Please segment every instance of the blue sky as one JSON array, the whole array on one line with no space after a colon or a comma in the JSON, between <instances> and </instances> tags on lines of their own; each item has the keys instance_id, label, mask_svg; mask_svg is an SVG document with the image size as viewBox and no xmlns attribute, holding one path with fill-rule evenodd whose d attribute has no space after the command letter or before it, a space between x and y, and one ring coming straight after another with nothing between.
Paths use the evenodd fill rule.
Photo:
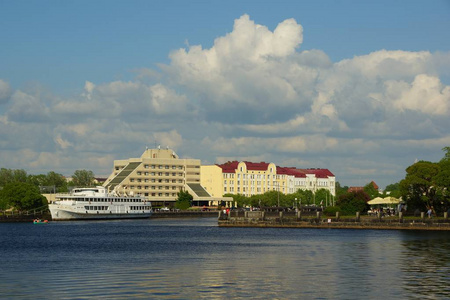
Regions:
<instances>
[{"instance_id":1,"label":"blue sky","mask_svg":"<svg viewBox=\"0 0 450 300\"><path fill-rule=\"evenodd\" d=\"M449 127L450 41L450 1L259 1L0 1L0 126L0 154L0 167L25 169L30 173L43 173L53 170L69 176L77 169L90 169L99 175L109 175L113 160L139 156L146 145L166 142L183 157L199 158L205 163L220 163L227 159L269 161L284 166L329 168L343 185L362 185L374 179L381 187L404 178L404 169L418 159L437 161L443 156L441 148L450 145ZM284 24L278 37L274 33L279 24ZM16 159L19 152L24 159Z\"/></svg>"}]
</instances>

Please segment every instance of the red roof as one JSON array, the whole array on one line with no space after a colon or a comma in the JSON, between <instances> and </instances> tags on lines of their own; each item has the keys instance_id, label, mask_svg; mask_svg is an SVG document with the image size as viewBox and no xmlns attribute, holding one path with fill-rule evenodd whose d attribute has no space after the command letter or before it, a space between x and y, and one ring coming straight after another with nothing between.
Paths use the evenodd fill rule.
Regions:
<instances>
[{"instance_id":1,"label":"red roof","mask_svg":"<svg viewBox=\"0 0 450 300\"><path fill-rule=\"evenodd\" d=\"M364 187L349 187L347 191L349 192L353 192L360 191L364 190ZM379 188L377 184L373 181L371 181L370 184L372 184L374 188L378 190Z\"/></svg>"},{"instance_id":2,"label":"red roof","mask_svg":"<svg viewBox=\"0 0 450 300\"><path fill-rule=\"evenodd\" d=\"M244 161L246 165L247 170L256 171L266 171L268 168L269 163L264 162L256 163ZM227 162L218 166L222 168L222 172L225 173L235 173L238 167L239 163L238 161L234 161L230 162Z\"/></svg>"},{"instance_id":3,"label":"red roof","mask_svg":"<svg viewBox=\"0 0 450 300\"><path fill-rule=\"evenodd\" d=\"M307 174L314 174L316 178L327 178L330 176L335 176L327 169L299 169L292 167L281 167L277 166L276 168L277 174L282 175L287 175L294 176L300 178L305 178ZM263 162L256 163L244 161L248 170L255 171L265 171L268 169L269 163ZM238 167L239 163L238 161L230 161L225 163L217 166L222 168L222 173L235 173Z\"/></svg>"},{"instance_id":4,"label":"red roof","mask_svg":"<svg viewBox=\"0 0 450 300\"><path fill-rule=\"evenodd\" d=\"M313 174L317 177L315 178L323 178L334 177L334 174L332 173L327 169L303 169L301 170L307 174Z\"/></svg>"},{"instance_id":5,"label":"red roof","mask_svg":"<svg viewBox=\"0 0 450 300\"><path fill-rule=\"evenodd\" d=\"M239 162L237 161L230 162L230 161L218 166L222 168L222 172L225 173L235 173L236 170L238 166Z\"/></svg>"},{"instance_id":6,"label":"red roof","mask_svg":"<svg viewBox=\"0 0 450 300\"><path fill-rule=\"evenodd\" d=\"M277 174L282 175L287 175L294 176L298 178L306 178L306 175L302 170L294 168L282 167L277 166Z\"/></svg>"},{"instance_id":7,"label":"red roof","mask_svg":"<svg viewBox=\"0 0 450 300\"><path fill-rule=\"evenodd\" d=\"M362 187L349 187L347 191L348 192L352 192L363 191L364 188Z\"/></svg>"}]
</instances>

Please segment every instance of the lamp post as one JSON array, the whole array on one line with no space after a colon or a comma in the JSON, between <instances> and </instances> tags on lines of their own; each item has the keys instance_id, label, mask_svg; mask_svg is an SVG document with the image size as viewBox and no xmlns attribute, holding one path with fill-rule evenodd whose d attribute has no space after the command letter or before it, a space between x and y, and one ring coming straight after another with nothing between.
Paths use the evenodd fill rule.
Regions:
<instances>
[{"instance_id":1,"label":"lamp post","mask_svg":"<svg viewBox=\"0 0 450 300\"><path fill-rule=\"evenodd\" d=\"M295 207L296 211L298 211L297 202L297 198L295 198Z\"/></svg>"}]
</instances>

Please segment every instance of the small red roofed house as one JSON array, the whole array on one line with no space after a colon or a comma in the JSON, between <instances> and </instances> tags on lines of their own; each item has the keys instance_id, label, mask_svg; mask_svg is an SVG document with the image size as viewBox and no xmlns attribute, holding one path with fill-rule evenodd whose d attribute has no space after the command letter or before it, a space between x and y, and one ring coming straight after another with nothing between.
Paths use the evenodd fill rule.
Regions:
<instances>
[{"instance_id":1,"label":"small red roofed house","mask_svg":"<svg viewBox=\"0 0 450 300\"><path fill-rule=\"evenodd\" d=\"M348 192L352 192L363 191L364 189L364 187L349 187ZM375 189L378 190L379 190L379 188L377 184L373 181L372 181L368 184L372 184Z\"/></svg>"}]
</instances>

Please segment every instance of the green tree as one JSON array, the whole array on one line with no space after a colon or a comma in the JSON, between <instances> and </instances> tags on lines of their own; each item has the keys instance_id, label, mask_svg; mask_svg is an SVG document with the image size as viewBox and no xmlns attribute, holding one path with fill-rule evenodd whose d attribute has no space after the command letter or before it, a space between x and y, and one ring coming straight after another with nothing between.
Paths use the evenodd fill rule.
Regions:
<instances>
[{"instance_id":1,"label":"green tree","mask_svg":"<svg viewBox=\"0 0 450 300\"><path fill-rule=\"evenodd\" d=\"M18 170L8 169L3 168L1 169L0 170L0 186L4 186L9 183L16 182L26 182L27 180L27 174L25 170L19 169Z\"/></svg>"},{"instance_id":2,"label":"green tree","mask_svg":"<svg viewBox=\"0 0 450 300\"><path fill-rule=\"evenodd\" d=\"M370 206L366 203L371 199L369 195L363 191L355 191L357 192L352 192L341 195L338 199L336 204L340 209L343 215L353 215L357 212L366 212Z\"/></svg>"},{"instance_id":3,"label":"green tree","mask_svg":"<svg viewBox=\"0 0 450 300\"><path fill-rule=\"evenodd\" d=\"M45 181L45 186L54 186L57 192L66 192L67 190L67 182L64 176L55 172L52 171L47 173ZM92 176L93 178L93 173Z\"/></svg>"},{"instance_id":4,"label":"green tree","mask_svg":"<svg viewBox=\"0 0 450 300\"><path fill-rule=\"evenodd\" d=\"M332 200L330 191L328 189L324 189L322 188L318 190L317 190L315 194L315 203L321 206L327 206L331 205L331 200Z\"/></svg>"},{"instance_id":5,"label":"green tree","mask_svg":"<svg viewBox=\"0 0 450 300\"><path fill-rule=\"evenodd\" d=\"M224 197L231 197L233 198L233 202L236 202L238 207L244 207L248 205L250 205L250 199L245 196L241 194L233 194L227 193L229 194L225 194Z\"/></svg>"},{"instance_id":6,"label":"green tree","mask_svg":"<svg viewBox=\"0 0 450 300\"><path fill-rule=\"evenodd\" d=\"M434 177L434 181L436 188L436 193L439 200L438 200L441 207L439 208L446 212L450 206L450 160L443 159L439 163L439 173Z\"/></svg>"},{"instance_id":7,"label":"green tree","mask_svg":"<svg viewBox=\"0 0 450 300\"><path fill-rule=\"evenodd\" d=\"M398 182L393 184L387 185L384 191L384 196L387 196L388 194L393 197L397 198L401 197L400 187L400 183Z\"/></svg>"},{"instance_id":8,"label":"green tree","mask_svg":"<svg viewBox=\"0 0 450 300\"><path fill-rule=\"evenodd\" d=\"M370 199L373 199L379 196L380 195L378 190L374 187L373 183L372 182L365 185L363 189L365 193L369 195Z\"/></svg>"},{"instance_id":9,"label":"green tree","mask_svg":"<svg viewBox=\"0 0 450 300\"><path fill-rule=\"evenodd\" d=\"M76 170L73 175L72 178L72 182L74 186L83 187L88 187L93 185L94 183L94 174L92 171L88 170Z\"/></svg>"},{"instance_id":10,"label":"green tree","mask_svg":"<svg viewBox=\"0 0 450 300\"><path fill-rule=\"evenodd\" d=\"M13 182L5 185L0 192L0 202L4 205L8 207L12 207L16 209L21 211L25 210L29 210L41 207L47 203L46 198L41 195L39 191L39 188L34 185L29 183L19 182Z\"/></svg>"},{"instance_id":11,"label":"green tree","mask_svg":"<svg viewBox=\"0 0 450 300\"><path fill-rule=\"evenodd\" d=\"M46 185L46 177L44 174L41 174L37 175L28 175L27 180L27 182L34 185L38 187L41 186Z\"/></svg>"},{"instance_id":12,"label":"green tree","mask_svg":"<svg viewBox=\"0 0 450 300\"><path fill-rule=\"evenodd\" d=\"M340 186L342 185L338 182L337 181L335 185L336 193L336 197L340 197L339 196L347 193L349 188L348 186Z\"/></svg>"},{"instance_id":13,"label":"green tree","mask_svg":"<svg viewBox=\"0 0 450 300\"><path fill-rule=\"evenodd\" d=\"M301 204L302 206L314 204L314 195L312 191L308 190L306 190L298 189L296 193L295 192L295 196Z\"/></svg>"},{"instance_id":14,"label":"green tree","mask_svg":"<svg viewBox=\"0 0 450 300\"><path fill-rule=\"evenodd\" d=\"M180 190L177 195L178 195L177 202L176 200L175 206L176 208L185 210L192 206L192 203L193 197L188 191L184 191Z\"/></svg>"},{"instance_id":15,"label":"green tree","mask_svg":"<svg viewBox=\"0 0 450 300\"><path fill-rule=\"evenodd\" d=\"M441 149L445 152L444 157L441 161L441 162L444 161L450 161L450 147L445 147Z\"/></svg>"},{"instance_id":16,"label":"green tree","mask_svg":"<svg viewBox=\"0 0 450 300\"><path fill-rule=\"evenodd\" d=\"M407 201L408 206L412 208L425 209L433 207L434 208L436 203L438 203L437 192L438 188L435 183L435 178L439 173L440 169L439 164L426 161L420 161L406 168L406 178L400 181L400 189L403 199Z\"/></svg>"}]
</instances>

